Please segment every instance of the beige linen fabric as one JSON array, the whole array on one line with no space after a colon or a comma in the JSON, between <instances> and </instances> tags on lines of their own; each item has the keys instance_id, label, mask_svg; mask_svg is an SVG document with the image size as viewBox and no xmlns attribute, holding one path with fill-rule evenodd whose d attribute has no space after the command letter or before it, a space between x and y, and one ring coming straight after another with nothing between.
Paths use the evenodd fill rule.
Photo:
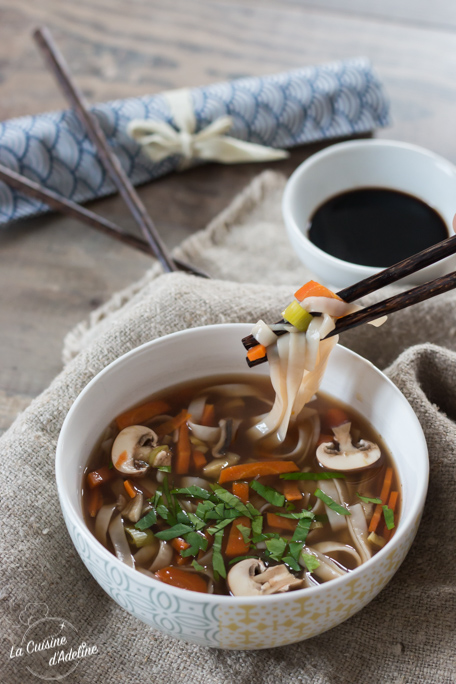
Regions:
<instances>
[{"instance_id":1,"label":"beige linen fabric","mask_svg":"<svg viewBox=\"0 0 456 684\"><path fill-rule=\"evenodd\" d=\"M120 609L97 585L76 555L61 516L54 481L54 454L60 427L70 406L85 384L112 360L143 342L186 327L231 321L275 320L294 287L306 279L302 268L291 253L281 226L280 199L284 179L269 173L258 178L238 200L201 235L191 238L178 253L219 277L211 282L178 273L159 276L157 267L138 285L119 295L87 322L71 333L66 342L66 358L74 357L52 384L17 420L0 441L0 503L2 527L1 618L3 645L0 667L2 683L17 684L39 681L24 668L24 659L10 659L11 646L20 643L24 630L20 617L29 603L46 602L51 616L59 616L71 622L87 643L96 644L100 655L84 659L64 681L85 684L150 682L154 684L271 684L294 682L318 684L449 684L456 681L455 622L456 401L456 337L455 333L456 295L449 294L395 315L379 330L368 326L346 334L341 341L383 368L409 399L423 427L430 450L431 472L430 487L423 520L411 552L387 588L365 609L342 625L306 642L268 651L220 651L187 644L153 631Z\"/></svg>"}]
</instances>

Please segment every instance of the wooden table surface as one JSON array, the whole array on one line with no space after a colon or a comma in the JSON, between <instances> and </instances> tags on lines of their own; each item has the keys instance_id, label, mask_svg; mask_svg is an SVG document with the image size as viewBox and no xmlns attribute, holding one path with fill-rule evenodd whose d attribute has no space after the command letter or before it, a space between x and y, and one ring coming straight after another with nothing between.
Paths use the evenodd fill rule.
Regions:
<instances>
[{"instance_id":1,"label":"wooden table surface","mask_svg":"<svg viewBox=\"0 0 456 684\"><path fill-rule=\"evenodd\" d=\"M247 75L263 75L337 59L363 55L370 57L391 98L393 125L377 136L417 143L456 162L456 5L455 0L384 0L380 3L369 3L364 0L101 0L0 0L0 120L65 107L62 99L30 36L33 27L47 23L69 62L75 78L91 102L154 93L177 87L201 85ZM140 277L150 265L150 259L93 231L74 220L50 215L0 228L0 431L6 429L15 417L60 372L62 341L67 331L118 290ZM140 194L168 245L173 246L193 232L204 227L264 165L252 164L229 167L210 165L160 179L140 189ZM123 203L116 196L91 203L92 208L138 234ZM274 164L274 168L288 174L318 146L297 148L287 161Z\"/></svg>"}]
</instances>

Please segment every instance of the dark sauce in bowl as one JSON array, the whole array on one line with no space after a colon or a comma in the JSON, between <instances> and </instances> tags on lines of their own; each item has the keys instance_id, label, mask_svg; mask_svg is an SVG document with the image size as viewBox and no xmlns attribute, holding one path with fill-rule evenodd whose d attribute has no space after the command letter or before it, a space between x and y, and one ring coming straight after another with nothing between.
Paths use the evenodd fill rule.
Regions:
<instances>
[{"instance_id":1,"label":"dark sauce in bowl","mask_svg":"<svg viewBox=\"0 0 456 684\"><path fill-rule=\"evenodd\" d=\"M325 202L315 211L309 223L308 237L311 242L327 253L342 260L366 266L377 267L387 267L449 237L448 230L441 216L430 206L414 196L398 191L381 188L359 188L336 195Z\"/></svg>"}]
</instances>

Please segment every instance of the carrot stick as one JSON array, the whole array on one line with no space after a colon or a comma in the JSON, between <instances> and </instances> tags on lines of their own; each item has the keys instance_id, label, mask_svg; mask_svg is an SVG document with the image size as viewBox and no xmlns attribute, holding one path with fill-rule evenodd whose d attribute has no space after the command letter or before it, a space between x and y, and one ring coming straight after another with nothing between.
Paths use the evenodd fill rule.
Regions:
<instances>
[{"instance_id":1,"label":"carrot stick","mask_svg":"<svg viewBox=\"0 0 456 684\"><path fill-rule=\"evenodd\" d=\"M265 346L260 344L259 344L247 350L247 357L250 362L260 359L267 355L267 351Z\"/></svg>"},{"instance_id":2,"label":"carrot stick","mask_svg":"<svg viewBox=\"0 0 456 684\"><path fill-rule=\"evenodd\" d=\"M398 491L392 491L389 498L388 502L388 506L394 513L395 511L398 499ZM389 531L385 523L384 528L383 535L386 541L388 541L394 533L394 528Z\"/></svg>"},{"instance_id":3,"label":"carrot stick","mask_svg":"<svg viewBox=\"0 0 456 684\"><path fill-rule=\"evenodd\" d=\"M163 582L177 587L199 592L203 593L207 593L207 582L198 574L170 566L158 570L155 574L155 577Z\"/></svg>"},{"instance_id":4,"label":"carrot stick","mask_svg":"<svg viewBox=\"0 0 456 684\"><path fill-rule=\"evenodd\" d=\"M175 564L179 566L186 565L190 564L191 560L192 559L188 556L189 557L184 557L180 554L178 552L175 556L174 560Z\"/></svg>"},{"instance_id":5,"label":"carrot stick","mask_svg":"<svg viewBox=\"0 0 456 684\"><path fill-rule=\"evenodd\" d=\"M159 400L148 402L138 407L129 410L120 415L116 419L116 423L119 430L123 430L126 427L143 423L160 414L166 413L170 410L170 406L166 402Z\"/></svg>"},{"instance_id":6,"label":"carrot stick","mask_svg":"<svg viewBox=\"0 0 456 684\"><path fill-rule=\"evenodd\" d=\"M204 426L211 427L216 427L215 416L215 410L213 404L205 404L200 424Z\"/></svg>"},{"instance_id":7,"label":"carrot stick","mask_svg":"<svg viewBox=\"0 0 456 684\"><path fill-rule=\"evenodd\" d=\"M300 302L309 297L322 297L340 299L336 294L327 288L323 286L317 282L311 280L296 291L294 295L296 299Z\"/></svg>"},{"instance_id":8,"label":"carrot stick","mask_svg":"<svg viewBox=\"0 0 456 684\"><path fill-rule=\"evenodd\" d=\"M391 466L386 469L385 477L382 488L381 493L379 498L382 500L382 504L377 504L369 526L369 532L376 532L381 517L382 511L382 507L383 503L387 501L388 495L392 484L393 470Z\"/></svg>"},{"instance_id":9,"label":"carrot stick","mask_svg":"<svg viewBox=\"0 0 456 684\"><path fill-rule=\"evenodd\" d=\"M231 526L225 553L227 557L235 557L245 555L249 552L249 545L244 542L241 532L237 529L237 525L243 525L250 528L250 519L246 517L239 517L234 520Z\"/></svg>"},{"instance_id":10,"label":"carrot stick","mask_svg":"<svg viewBox=\"0 0 456 684\"><path fill-rule=\"evenodd\" d=\"M110 480L115 474L113 469L111 469L107 466L103 466L95 471L90 472L87 476L87 480L88 486L92 489Z\"/></svg>"},{"instance_id":11,"label":"carrot stick","mask_svg":"<svg viewBox=\"0 0 456 684\"><path fill-rule=\"evenodd\" d=\"M128 494L131 498L134 498L136 496L137 492L129 480L125 480L124 482L124 486Z\"/></svg>"},{"instance_id":12,"label":"carrot stick","mask_svg":"<svg viewBox=\"0 0 456 684\"><path fill-rule=\"evenodd\" d=\"M185 421L179 428L179 434L177 446L177 451L175 467L173 469L176 474L180 475L188 473L190 464L191 446L189 435L189 429Z\"/></svg>"},{"instance_id":13,"label":"carrot stick","mask_svg":"<svg viewBox=\"0 0 456 684\"><path fill-rule=\"evenodd\" d=\"M283 483L283 493L287 501L298 501L302 499L302 493L297 482L290 480L289 481L285 480Z\"/></svg>"},{"instance_id":14,"label":"carrot stick","mask_svg":"<svg viewBox=\"0 0 456 684\"><path fill-rule=\"evenodd\" d=\"M169 434L180 427L184 423L190 418L190 415L184 408L177 416L170 420L163 423L155 428L153 429L159 437Z\"/></svg>"},{"instance_id":15,"label":"carrot stick","mask_svg":"<svg viewBox=\"0 0 456 684\"><path fill-rule=\"evenodd\" d=\"M219 479L219 484L236 480L251 479L257 477L298 471L299 469L293 461L265 461L263 462L257 462L233 466L227 467L222 470Z\"/></svg>"},{"instance_id":16,"label":"carrot stick","mask_svg":"<svg viewBox=\"0 0 456 684\"><path fill-rule=\"evenodd\" d=\"M190 547L190 544L186 542L183 538L178 537L171 540L171 545L176 551L180 553L181 551L186 549Z\"/></svg>"},{"instance_id":17,"label":"carrot stick","mask_svg":"<svg viewBox=\"0 0 456 684\"><path fill-rule=\"evenodd\" d=\"M204 454L200 451L196 449L195 449L192 454L192 459L194 467L198 470L200 470L207 464L207 460Z\"/></svg>"},{"instance_id":18,"label":"carrot stick","mask_svg":"<svg viewBox=\"0 0 456 684\"><path fill-rule=\"evenodd\" d=\"M295 520L284 518L275 514L271 513L267 513L267 524L272 527L281 529L286 530L294 531L297 525L297 521Z\"/></svg>"},{"instance_id":19,"label":"carrot stick","mask_svg":"<svg viewBox=\"0 0 456 684\"><path fill-rule=\"evenodd\" d=\"M100 488L96 487L96 488L88 490L89 499L88 506L89 517L96 517L97 514L102 505L103 501L102 493Z\"/></svg>"},{"instance_id":20,"label":"carrot stick","mask_svg":"<svg viewBox=\"0 0 456 684\"><path fill-rule=\"evenodd\" d=\"M232 486L232 493L235 495L245 504L248 502L249 494L249 486L247 482L234 482Z\"/></svg>"}]
</instances>

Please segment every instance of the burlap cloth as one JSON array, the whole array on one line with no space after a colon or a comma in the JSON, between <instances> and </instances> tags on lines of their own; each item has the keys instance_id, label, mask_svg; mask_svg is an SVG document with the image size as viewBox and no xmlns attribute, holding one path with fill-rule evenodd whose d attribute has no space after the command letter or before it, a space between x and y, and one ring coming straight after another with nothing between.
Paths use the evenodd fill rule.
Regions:
<instances>
[{"instance_id":1,"label":"burlap cloth","mask_svg":"<svg viewBox=\"0 0 456 684\"><path fill-rule=\"evenodd\" d=\"M10 659L11 646L20 643L24 630L21 614L30 603L45 602L51 615L68 619L88 643L97 644L99 655L84 659L64 681L82 683L186 682L204 684L307 682L314 684L439 683L456 682L455 627L456 396L456 296L452 293L392 316L382 329L363 328L344 335L342 342L381 367L406 395L422 424L429 445L431 468L430 487L423 520L411 552L387 588L365 609L340 626L306 642L268 651L220 651L186 644L148 628L118 607L97 585L78 558L62 520L54 480L54 454L60 427L70 405L87 382L113 359L146 341L186 327L230 321L274 320L290 296L290 288L303 282L306 275L287 244L280 216L280 201L284 179L270 172L258 177L204 232L189 239L178 252L219 279L208 281L181 274L159 276L156 267L137 285L118 296L66 338L65 357L75 356L49 388L21 415L0 441L2 547L1 556L1 612L3 643L0 681L9 684L39 681L24 668L24 659Z\"/></svg>"}]
</instances>

